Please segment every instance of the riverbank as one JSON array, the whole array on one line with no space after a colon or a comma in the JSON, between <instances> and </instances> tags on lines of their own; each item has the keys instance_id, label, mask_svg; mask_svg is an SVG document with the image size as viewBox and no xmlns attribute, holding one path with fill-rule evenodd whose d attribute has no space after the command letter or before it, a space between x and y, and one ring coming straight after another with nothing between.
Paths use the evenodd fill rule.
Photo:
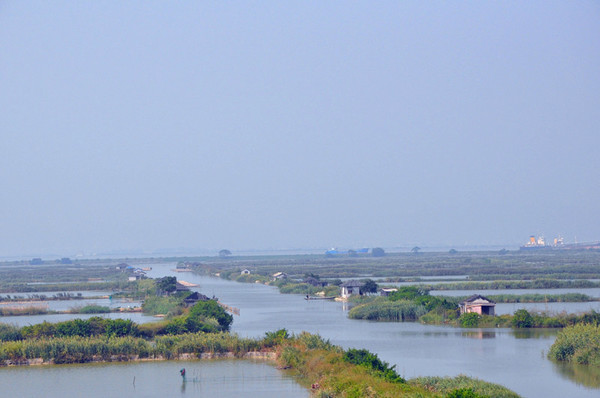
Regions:
<instances>
[{"instance_id":1,"label":"riverbank","mask_svg":"<svg viewBox=\"0 0 600 398\"><path fill-rule=\"evenodd\" d=\"M122 307L112 308L104 306L90 305L74 308L67 310L51 310L47 308L47 306L32 305L28 306L17 306L13 307L9 306L0 306L0 317L5 316L19 316L42 315L74 314L96 314L119 313L123 313L142 312L142 307Z\"/></svg>"},{"instance_id":2,"label":"riverbank","mask_svg":"<svg viewBox=\"0 0 600 398\"><path fill-rule=\"evenodd\" d=\"M277 358L276 353L272 351L261 352L261 351L246 352L240 356L233 352L222 352L216 353L210 352L198 353L182 353L169 358L160 355L150 358L142 358L138 355L123 356L119 355L111 355L109 359L98 356L85 361L85 363L100 363L123 362L147 362L173 360L178 361L221 359L239 359L260 360L275 361ZM57 365L53 360L45 360L41 357L17 361L10 360L6 360L2 363L0 363L0 367L23 366L40 366Z\"/></svg>"},{"instance_id":3,"label":"riverbank","mask_svg":"<svg viewBox=\"0 0 600 398\"><path fill-rule=\"evenodd\" d=\"M261 360L271 361L280 368L297 377L299 382L322 396L333 397L360 397L369 396L392 397L437 397L455 390L468 390L483 396L506 397L518 397L518 395L501 386L462 376L454 378L438 378L447 382L436 384L427 379L404 380L386 363L379 360L376 355L363 350L344 350L317 335L303 333L298 336L289 336L285 329L265 335L263 339L247 339L226 333L211 334L201 333L157 337L152 340L129 337L113 337L109 338L89 337L54 338L1 342L0 347L0 365L5 366L37 366L73 363L182 360L227 358Z\"/></svg>"},{"instance_id":4,"label":"riverbank","mask_svg":"<svg viewBox=\"0 0 600 398\"><path fill-rule=\"evenodd\" d=\"M432 296L415 288L405 287L387 297L379 297L359 299L359 303L349 311L348 318L385 322L420 322L425 324L472 328L480 327L485 328L509 327L518 328L561 328L581 323L600 324L600 313L593 311L574 314L565 313L531 312L521 308L511 315L507 314L495 316L468 313L460 314L456 298Z\"/></svg>"}]
</instances>

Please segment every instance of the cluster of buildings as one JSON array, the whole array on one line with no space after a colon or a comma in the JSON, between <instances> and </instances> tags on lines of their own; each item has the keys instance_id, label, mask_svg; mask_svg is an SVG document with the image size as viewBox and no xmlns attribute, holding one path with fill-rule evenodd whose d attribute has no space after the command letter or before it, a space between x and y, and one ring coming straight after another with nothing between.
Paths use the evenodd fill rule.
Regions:
<instances>
[{"instance_id":1,"label":"cluster of buildings","mask_svg":"<svg viewBox=\"0 0 600 398\"><path fill-rule=\"evenodd\" d=\"M125 263L120 263L115 267L117 271L118 270L129 274L128 279L130 281L134 281L147 278L146 271L143 269L134 267Z\"/></svg>"},{"instance_id":2,"label":"cluster of buildings","mask_svg":"<svg viewBox=\"0 0 600 398\"><path fill-rule=\"evenodd\" d=\"M482 315L495 315L495 302L481 295L474 295L459 303L460 313L476 313ZM346 299L354 295L360 295L364 294L364 290L365 282L356 280L349 280L344 282L340 285L341 291L340 295L342 299ZM329 283L313 277L308 277L302 281L316 287L325 287ZM271 281L287 279L288 275L283 272L278 272L271 275ZM381 296L386 296L398 290L397 288L381 288L377 290ZM241 275L249 275L252 273L248 268L241 271Z\"/></svg>"}]
</instances>

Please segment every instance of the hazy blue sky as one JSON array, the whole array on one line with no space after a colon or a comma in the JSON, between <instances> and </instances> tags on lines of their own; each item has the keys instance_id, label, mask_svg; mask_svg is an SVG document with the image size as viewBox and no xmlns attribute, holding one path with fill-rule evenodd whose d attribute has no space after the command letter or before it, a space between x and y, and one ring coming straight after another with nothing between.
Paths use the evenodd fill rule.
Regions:
<instances>
[{"instance_id":1,"label":"hazy blue sky","mask_svg":"<svg viewBox=\"0 0 600 398\"><path fill-rule=\"evenodd\" d=\"M569 241L600 240L600 1L459 2L385 1L136 2L108 1L96 2L0 1L0 256L54 253L68 255L116 250L152 250L161 248L228 249L430 246L519 245L531 234L562 235Z\"/></svg>"}]
</instances>

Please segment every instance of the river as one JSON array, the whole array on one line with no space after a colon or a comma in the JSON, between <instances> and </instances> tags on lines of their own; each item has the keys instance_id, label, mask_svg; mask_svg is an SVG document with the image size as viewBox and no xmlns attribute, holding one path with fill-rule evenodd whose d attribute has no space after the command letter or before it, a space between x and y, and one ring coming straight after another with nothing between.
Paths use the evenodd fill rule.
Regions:
<instances>
[{"instance_id":1,"label":"river","mask_svg":"<svg viewBox=\"0 0 600 398\"><path fill-rule=\"evenodd\" d=\"M261 337L267 331L285 328L294 333L305 331L318 334L345 348L365 348L378 354L383 360L395 365L400 374L408 378L419 376L453 376L462 374L501 384L526 397L597 397L600 393L600 374L588 371L585 378L577 378L582 371L575 371L571 368L557 365L547 359L546 355L556 336L557 330L538 330L516 331L508 328L488 329L463 329L444 326L433 326L416 323L375 322L347 319L348 306L344 303L325 301L306 301L299 295L283 295L274 287L257 284L239 283L187 273L183 275L172 272L170 266L154 267L149 276L154 277L177 275L179 279L199 284L198 290L209 296L217 296L222 302L240 309L240 316L235 316L232 331L246 337Z\"/></svg>"},{"instance_id":2,"label":"river","mask_svg":"<svg viewBox=\"0 0 600 398\"><path fill-rule=\"evenodd\" d=\"M557 330L535 330L517 331L505 328L489 329L463 329L444 326L432 326L415 323L386 323L347 319L348 304L339 302L323 301L306 301L299 295L281 295L275 287L258 284L245 284L187 273L177 273L173 271L175 264L166 264L154 267L148 274L154 278L173 274L179 279L198 284L197 290L208 296L216 296L224 303L240 309L240 315L234 317L233 332L245 337L263 337L265 332L285 328L294 333L305 331L318 334L345 348L365 348L378 354L383 360L395 365L399 373L406 378L421 376L452 376L463 374L503 385L526 397L597 397L600 393L600 374L595 369L554 364L545 357L556 336ZM169 363L124 364L99 366L87 365L4 369L0 370L0 384L5 385L4 380L20 380L23 384L26 376L36 374L41 383L63 369L76 370L63 376L75 374L85 378L109 380L116 374L119 394L125 396L174 396L176 392L185 395L201 387L188 384L178 387L171 374L183 363ZM243 384L248 396L264 395L260 387L245 381L246 370L231 375L230 384ZM273 372L271 377L285 384L290 383L300 390L298 394L279 391L279 396L308 396L308 392L268 365ZM141 377L148 377L150 383L167 383L147 392L131 391L131 381L134 375L138 378L135 386L142 386ZM204 375L203 368L212 361L193 362L199 367L199 372ZM7 394L7 396L50 396L46 394ZM215 364L242 363L246 361L216 361ZM168 378L162 366L171 366ZM52 394L53 398L69 395ZM90 395L86 396L109 396L113 394ZM253 380L259 376L248 376ZM218 396L226 396L219 391Z\"/></svg>"}]
</instances>

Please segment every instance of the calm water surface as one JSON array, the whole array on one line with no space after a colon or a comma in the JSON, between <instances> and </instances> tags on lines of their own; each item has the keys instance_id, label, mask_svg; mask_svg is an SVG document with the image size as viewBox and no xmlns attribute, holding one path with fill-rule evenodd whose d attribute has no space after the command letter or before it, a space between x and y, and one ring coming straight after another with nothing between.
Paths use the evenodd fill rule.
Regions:
<instances>
[{"instance_id":1,"label":"calm water surface","mask_svg":"<svg viewBox=\"0 0 600 398\"><path fill-rule=\"evenodd\" d=\"M397 370L405 377L454 375L463 374L504 385L525 397L600 397L600 389L588 380L595 377L595 372L586 379L549 361L545 356L556 337L557 330L531 330L523 332L510 329L463 329L441 326L429 326L416 323L386 323L352 320L347 318L348 306L344 303L324 301L305 301L298 295L281 295L276 288L259 284L245 284L189 274L178 278L200 284L198 290L209 296L215 295L223 302L241 310L240 316L235 316L232 330L242 336L255 337L264 336L264 332L284 328L296 333L306 331L317 333L343 347L365 348L377 353L383 360L396 365ZM151 278L172 274L168 268L153 268Z\"/></svg>"},{"instance_id":2,"label":"calm water surface","mask_svg":"<svg viewBox=\"0 0 600 398\"><path fill-rule=\"evenodd\" d=\"M59 398L82 397L96 398L113 397L221 397L227 398L248 397L274 398L279 397L309 397L308 390L302 387L292 378L283 374L272 365L264 362L245 360L211 360L207 361L176 361L108 364L93 364L5 368L0 370L0 397L26 398L53 397ZM180 368L186 368L187 380L184 382L179 373Z\"/></svg>"},{"instance_id":3,"label":"calm water surface","mask_svg":"<svg viewBox=\"0 0 600 398\"><path fill-rule=\"evenodd\" d=\"M557 365L546 359L546 354L555 338L557 330L540 330L514 331L510 329L463 329L441 326L428 326L415 323L382 323L347 319L348 304L325 301L304 301L300 295L281 295L276 288L259 284L244 284L186 273L178 274L172 271L174 264L153 266L150 277L177 275L178 279L200 284L197 290L209 296L217 296L222 302L240 309L240 316L235 316L232 331L246 337L263 337L265 332L285 328L294 333L305 331L317 333L343 347L365 348L377 353L383 360L396 365L397 370L405 377L454 375L462 374L501 384L526 397L600 397L599 374L588 369ZM206 376L200 385L186 383L183 387L177 374L182 362L69 366L0 369L0 382L3 387L9 380L12 388L34 388L35 386L16 386L12 384L28 384L30 374L35 376L41 385L51 384L61 388L56 395L49 395L38 390L20 390L5 396L81 396L80 394L68 395L70 390L57 384L75 383L86 391L98 390L100 395L89 396L176 396L183 395L240 396L240 384L250 396L269 396L270 392L263 392L261 383L251 383L257 377L249 369L234 373L228 383L212 382L203 366L224 366L228 363L247 364L253 369L257 365L243 361L198 361L199 373ZM299 389L298 396L308 396L307 392L269 365L263 365L270 369L272 377ZM280 391L270 396L294 396L292 392ZM132 390L132 377L136 375L136 389ZM215 387L212 393L199 389ZM79 383L78 378L91 381ZM228 389L239 389L231 394ZM101 382L110 379L111 383ZM471 293L458 294L467 296Z\"/></svg>"}]
</instances>

